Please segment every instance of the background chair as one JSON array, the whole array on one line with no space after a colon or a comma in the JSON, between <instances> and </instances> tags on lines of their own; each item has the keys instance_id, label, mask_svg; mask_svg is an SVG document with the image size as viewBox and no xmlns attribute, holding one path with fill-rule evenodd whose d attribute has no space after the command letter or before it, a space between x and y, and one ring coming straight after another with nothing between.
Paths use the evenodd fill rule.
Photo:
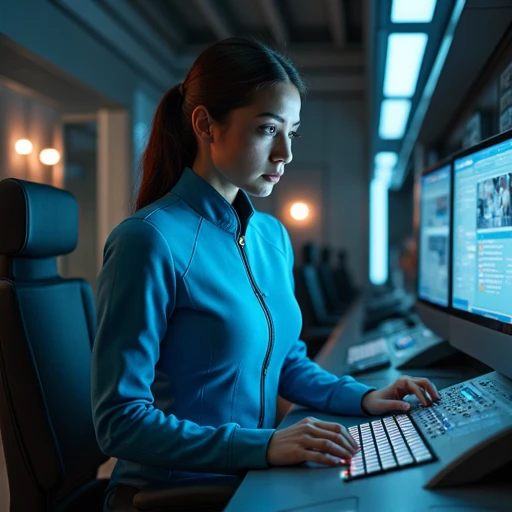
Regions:
<instances>
[{"instance_id":1,"label":"background chair","mask_svg":"<svg viewBox=\"0 0 512 512\"><path fill-rule=\"evenodd\" d=\"M340 321L340 313L335 314L329 313L318 273L318 248L316 244L310 242L305 244L302 248L302 252L303 260L301 265L295 268L296 296L303 315L303 323L307 328L320 326L333 328Z\"/></svg>"},{"instance_id":2,"label":"background chair","mask_svg":"<svg viewBox=\"0 0 512 512\"><path fill-rule=\"evenodd\" d=\"M346 291L338 288L338 283L337 283L333 267L331 265L331 249L325 245L320 252L320 259L318 263L318 273L319 279L323 292L328 313L336 315L341 315L346 312L352 301L352 297L349 297Z\"/></svg>"},{"instance_id":3,"label":"background chair","mask_svg":"<svg viewBox=\"0 0 512 512\"><path fill-rule=\"evenodd\" d=\"M331 334L333 329L341 319L340 315L328 313L324 295L319 278L317 265L318 249L315 243L308 243L303 246L302 251L303 260L301 264L294 268L295 291L295 295L301 311L303 319L303 325L301 335L307 346L307 350L309 358L314 358Z\"/></svg>"},{"instance_id":4,"label":"background chair","mask_svg":"<svg viewBox=\"0 0 512 512\"><path fill-rule=\"evenodd\" d=\"M338 260L333 272L336 285L340 300L343 303L350 303L358 296L359 292L354 283L350 271L349 271L347 259L348 259L346 250L341 249L338 253Z\"/></svg>"}]
</instances>

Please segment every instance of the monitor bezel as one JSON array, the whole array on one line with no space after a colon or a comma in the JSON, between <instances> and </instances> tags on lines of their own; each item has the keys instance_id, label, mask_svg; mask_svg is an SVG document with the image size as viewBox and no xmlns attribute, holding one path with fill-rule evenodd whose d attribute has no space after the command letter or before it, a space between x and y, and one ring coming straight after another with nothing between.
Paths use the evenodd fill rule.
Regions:
<instances>
[{"instance_id":1,"label":"monitor bezel","mask_svg":"<svg viewBox=\"0 0 512 512\"><path fill-rule=\"evenodd\" d=\"M417 302L444 313L449 314L451 301L452 281L452 267L451 238L453 218L452 201L453 203L453 180L454 176L453 157L448 157L430 166L421 172L419 179L420 192L418 197L419 205L419 215L420 213L419 223L416 235L417 253L417 271L418 273L416 281L416 298ZM448 245L449 250L448 267L448 290L447 305L445 306L430 301L420 296L420 272L422 248L421 243L421 192L422 182L424 177L440 170L445 166L450 166L450 174L449 213L450 215Z\"/></svg>"},{"instance_id":2,"label":"monitor bezel","mask_svg":"<svg viewBox=\"0 0 512 512\"><path fill-rule=\"evenodd\" d=\"M453 231L455 206L453 201L452 204L451 228L450 237L450 253L451 257L450 264L450 292L449 310L451 315L488 328L504 334L512 335L512 324L508 324L502 321L482 316L474 313L458 309L453 306ZM455 161L506 141L512 139L512 129L488 138L473 146L463 149L452 156L452 200L454 199L455 187L455 176L456 172L455 165Z\"/></svg>"}]
</instances>

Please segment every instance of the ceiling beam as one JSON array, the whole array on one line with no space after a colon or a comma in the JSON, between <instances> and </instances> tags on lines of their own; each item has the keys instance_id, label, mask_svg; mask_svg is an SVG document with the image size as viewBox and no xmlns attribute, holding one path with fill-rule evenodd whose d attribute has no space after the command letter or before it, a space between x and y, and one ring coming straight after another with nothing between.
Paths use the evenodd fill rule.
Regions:
<instances>
[{"instance_id":1,"label":"ceiling beam","mask_svg":"<svg viewBox=\"0 0 512 512\"><path fill-rule=\"evenodd\" d=\"M123 2L123 12L112 11L112 7L117 8L119 2L77 2L73 0L54 0L54 2L82 25L94 33L96 38L101 40L101 44L107 49L112 49L141 75L146 77L157 90L166 90L170 83L175 83L174 53L167 43L155 33L150 24L145 22L127 3ZM136 30L132 27L135 22ZM149 43L144 45L143 40ZM122 19L122 24L118 21Z\"/></svg>"},{"instance_id":2,"label":"ceiling beam","mask_svg":"<svg viewBox=\"0 0 512 512\"><path fill-rule=\"evenodd\" d=\"M130 27L133 32L137 34L156 49L161 49L163 54L172 61L175 53L172 47L172 41L163 38L161 33L157 32L148 20L141 16L137 6L124 2L120 2L116 0L101 0L96 3L103 7L107 13L109 13L113 20L120 25L119 21ZM168 32L173 27L167 27Z\"/></svg>"},{"instance_id":3,"label":"ceiling beam","mask_svg":"<svg viewBox=\"0 0 512 512\"><path fill-rule=\"evenodd\" d=\"M215 7L210 0L193 0L194 5L198 8L218 39L224 39L233 36L233 32L229 26L229 24L219 11Z\"/></svg>"},{"instance_id":4,"label":"ceiling beam","mask_svg":"<svg viewBox=\"0 0 512 512\"><path fill-rule=\"evenodd\" d=\"M337 71L341 70L348 71L355 69L359 70L365 67L365 58L363 50L334 48L330 45L325 45L294 45L288 48L286 53L294 64L300 69L316 69L329 68L330 70ZM183 72L189 69L193 62L205 47L202 45L192 45L186 47L185 51L176 58L176 66Z\"/></svg>"},{"instance_id":5,"label":"ceiling beam","mask_svg":"<svg viewBox=\"0 0 512 512\"><path fill-rule=\"evenodd\" d=\"M325 0L327 10L329 27L334 44L338 47L343 47L346 43L345 14L341 0Z\"/></svg>"},{"instance_id":6,"label":"ceiling beam","mask_svg":"<svg viewBox=\"0 0 512 512\"><path fill-rule=\"evenodd\" d=\"M165 8L165 4L161 2L149 2L142 0L130 0L131 3L148 17L150 21L156 25L160 30L162 38L165 33L165 37L173 44L177 45L183 43L183 30L179 26L172 18L169 13Z\"/></svg>"},{"instance_id":7,"label":"ceiling beam","mask_svg":"<svg viewBox=\"0 0 512 512\"><path fill-rule=\"evenodd\" d=\"M289 36L288 29L284 20L280 13L275 0L258 0L261 6L267 23L275 40L279 43L284 44L289 40Z\"/></svg>"},{"instance_id":8,"label":"ceiling beam","mask_svg":"<svg viewBox=\"0 0 512 512\"><path fill-rule=\"evenodd\" d=\"M317 48L313 47L307 48L303 48L291 47L288 53L292 61L297 67L310 68L331 68L336 70L354 68L360 68L365 67L365 58L362 50L347 50L329 47L320 46Z\"/></svg>"},{"instance_id":9,"label":"ceiling beam","mask_svg":"<svg viewBox=\"0 0 512 512\"><path fill-rule=\"evenodd\" d=\"M328 92L341 93L366 92L366 83L364 74L355 74L348 75L338 74L314 74L306 76L308 85L308 92Z\"/></svg>"}]
</instances>

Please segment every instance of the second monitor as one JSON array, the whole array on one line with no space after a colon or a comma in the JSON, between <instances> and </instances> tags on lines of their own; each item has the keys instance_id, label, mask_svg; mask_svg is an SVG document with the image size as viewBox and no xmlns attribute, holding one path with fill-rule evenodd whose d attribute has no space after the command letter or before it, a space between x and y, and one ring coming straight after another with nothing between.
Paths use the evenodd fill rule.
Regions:
<instances>
[{"instance_id":1,"label":"second monitor","mask_svg":"<svg viewBox=\"0 0 512 512\"><path fill-rule=\"evenodd\" d=\"M418 236L418 286L416 310L421 322L416 331L406 336L399 336L394 341L395 367L406 368L417 366L428 366L456 352L448 343L450 319L449 313L450 259L452 161L440 163L422 173L420 184L420 222Z\"/></svg>"}]
</instances>

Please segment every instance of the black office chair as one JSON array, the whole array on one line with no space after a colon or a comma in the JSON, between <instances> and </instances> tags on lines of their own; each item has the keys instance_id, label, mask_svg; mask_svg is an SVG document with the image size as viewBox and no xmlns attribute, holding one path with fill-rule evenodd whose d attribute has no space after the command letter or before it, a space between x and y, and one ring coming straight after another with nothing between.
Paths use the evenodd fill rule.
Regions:
<instances>
[{"instance_id":1,"label":"black office chair","mask_svg":"<svg viewBox=\"0 0 512 512\"><path fill-rule=\"evenodd\" d=\"M333 272L334 279L340 300L343 303L351 303L358 295L358 291L353 282L347 263L347 252L341 249L338 253L338 261Z\"/></svg>"},{"instance_id":2,"label":"black office chair","mask_svg":"<svg viewBox=\"0 0 512 512\"><path fill-rule=\"evenodd\" d=\"M81 279L63 279L57 271L57 256L74 251L78 236L78 210L75 198L68 192L48 186L12 179L0 181L0 424L6 460L12 512L80 512L101 510L106 480L96 479L97 468L108 459L98 448L92 422L90 399L90 356L95 328L95 318L93 297L88 283Z\"/></svg>"},{"instance_id":3,"label":"black office chair","mask_svg":"<svg viewBox=\"0 0 512 512\"><path fill-rule=\"evenodd\" d=\"M0 180L0 427L4 448L10 492L10 512L99 512L103 510L104 492L108 480L96 478L98 467L108 459L99 449L93 428L90 393L90 359L95 330L95 310L90 285L82 279L63 279L57 272L57 256L73 252L78 239L78 208L74 196L68 192L49 186L13 179ZM221 509L234 493L238 482L226 483L225 479L212 480L206 483L195 482L176 488L140 491L134 501L138 509L153 512Z\"/></svg>"},{"instance_id":4,"label":"black office chair","mask_svg":"<svg viewBox=\"0 0 512 512\"><path fill-rule=\"evenodd\" d=\"M340 318L340 314L332 314L328 312L326 301L319 277L317 264L318 258L318 248L316 244L310 242L305 244L302 249L303 263L295 271L295 277L297 289L297 298L303 314L304 320L304 324L310 327L324 326L325 327L334 327L338 322Z\"/></svg>"},{"instance_id":5,"label":"black office chair","mask_svg":"<svg viewBox=\"0 0 512 512\"><path fill-rule=\"evenodd\" d=\"M331 264L331 251L329 247L323 247L320 252L320 260L318 264L318 274L320 283L322 288L327 310L329 314L341 315L346 311L353 299L349 298L345 292L345 290L339 289L335 277L334 270Z\"/></svg>"},{"instance_id":6,"label":"black office chair","mask_svg":"<svg viewBox=\"0 0 512 512\"><path fill-rule=\"evenodd\" d=\"M329 337L340 319L339 315L328 313L318 274L318 270L316 265L318 250L316 244L308 243L302 247L303 263L294 269L295 291L295 295L301 311L303 319L303 325L301 334L301 338L305 341L308 349L308 356L313 359L325 342Z\"/></svg>"}]
</instances>

